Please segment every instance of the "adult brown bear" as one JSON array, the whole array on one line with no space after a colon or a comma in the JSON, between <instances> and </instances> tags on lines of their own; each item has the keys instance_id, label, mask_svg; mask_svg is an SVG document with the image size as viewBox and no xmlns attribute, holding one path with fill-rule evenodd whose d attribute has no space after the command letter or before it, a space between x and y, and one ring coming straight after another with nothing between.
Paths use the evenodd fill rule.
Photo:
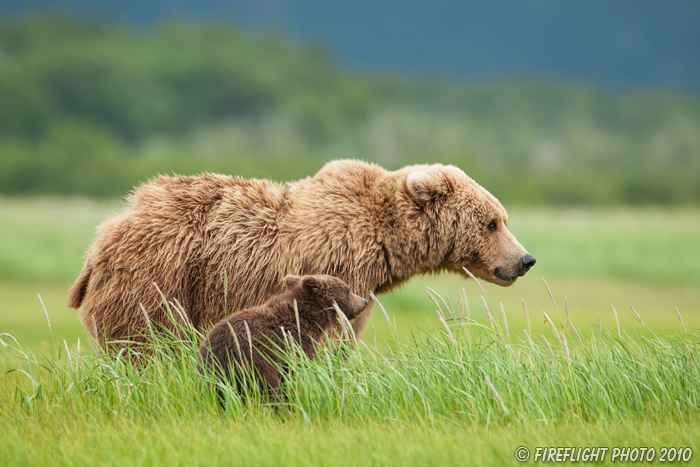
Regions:
<instances>
[{"instance_id":1,"label":"adult brown bear","mask_svg":"<svg viewBox=\"0 0 700 467\"><path fill-rule=\"evenodd\" d=\"M288 275L328 274L342 279L356 293L365 297L386 292L420 273L448 271L464 274L462 267L468 268L476 277L504 286L510 285L536 262L507 229L507 213L497 199L456 167L437 164L409 166L396 171L387 171L377 165L351 160L330 161L315 176L284 184L266 180L249 180L213 174L189 177L163 175L135 189L123 211L99 226L96 239L88 251L82 272L69 292L69 307L80 308L83 324L103 342L145 333L146 321L142 307L154 323L170 327L156 283L166 298L179 300L194 325L205 330L234 311L259 305L281 291L282 278ZM352 324L358 337L366 326L373 303Z\"/></svg>"}]
</instances>

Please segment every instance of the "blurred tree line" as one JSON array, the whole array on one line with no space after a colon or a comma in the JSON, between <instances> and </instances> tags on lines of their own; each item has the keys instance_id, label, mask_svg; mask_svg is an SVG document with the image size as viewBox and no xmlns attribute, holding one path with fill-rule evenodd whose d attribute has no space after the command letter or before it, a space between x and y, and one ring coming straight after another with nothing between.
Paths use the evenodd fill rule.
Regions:
<instances>
[{"instance_id":1,"label":"blurred tree line","mask_svg":"<svg viewBox=\"0 0 700 467\"><path fill-rule=\"evenodd\" d=\"M320 46L298 43L278 35L253 33L228 25L171 21L156 28L140 30L109 23L60 16L32 15L0 23L0 194L60 193L99 196L122 195L137 183L159 173L196 173L208 171L287 180L311 175L330 158L353 157L377 162L390 169L417 162L454 163L507 203L568 204L700 204L700 100L697 95L666 92L636 92L540 81L519 81L472 84L440 79L414 79L349 71L334 63Z\"/></svg>"}]
</instances>

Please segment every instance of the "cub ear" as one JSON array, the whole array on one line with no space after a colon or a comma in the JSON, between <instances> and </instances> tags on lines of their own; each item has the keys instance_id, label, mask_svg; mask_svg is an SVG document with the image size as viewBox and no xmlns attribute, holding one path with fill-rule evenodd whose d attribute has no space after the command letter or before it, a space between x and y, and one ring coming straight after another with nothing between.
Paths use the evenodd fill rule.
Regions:
<instances>
[{"instance_id":1,"label":"cub ear","mask_svg":"<svg viewBox=\"0 0 700 467\"><path fill-rule=\"evenodd\" d=\"M301 283L301 277L296 275L288 275L283 278L282 282L285 289L291 289L297 286Z\"/></svg>"},{"instance_id":2,"label":"cub ear","mask_svg":"<svg viewBox=\"0 0 700 467\"><path fill-rule=\"evenodd\" d=\"M312 276L306 276L302 278L300 278L302 281L302 286L308 289L312 290L317 289L321 287L321 281L319 281L316 277Z\"/></svg>"},{"instance_id":3,"label":"cub ear","mask_svg":"<svg viewBox=\"0 0 700 467\"><path fill-rule=\"evenodd\" d=\"M406 183L407 191L410 197L418 204L424 204L449 195L452 190L450 185L444 175L438 171L417 170L410 173L407 178Z\"/></svg>"}]
</instances>

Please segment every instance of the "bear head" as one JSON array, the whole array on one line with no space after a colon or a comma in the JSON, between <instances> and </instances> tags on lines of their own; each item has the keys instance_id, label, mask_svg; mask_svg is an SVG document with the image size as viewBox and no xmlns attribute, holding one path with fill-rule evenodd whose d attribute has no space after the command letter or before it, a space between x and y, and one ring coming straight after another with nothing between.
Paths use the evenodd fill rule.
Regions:
<instances>
[{"instance_id":1,"label":"bear head","mask_svg":"<svg viewBox=\"0 0 700 467\"><path fill-rule=\"evenodd\" d=\"M507 213L499 201L457 167L434 164L435 165L409 166L399 171L405 178L405 194L403 198L408 205L404 215L411 217L411 221L404 222L410 227L417 222L422 228L422 241L434 242L423 248L432 250L432 261L438 263L429 265L429 270L448 270L465 275L464 267L477 277L502 286L511 285L519 277L524 275L537 261L523 247L509 231ZM419 250L424 245L417 245Z\"/></svg>"},{"instance_id":2,"label":"bear head","mask_svg":"<svg viewBox=\"0 0 700 467\"><path fill-rule=\"evenodd\" d=\"M329 324L335 322L336 312L334 308L334 303L344 313L348 320L356 319L369 303L367 299L353 293L345 282L335 277L326 275L307 275L303 276L289 275L283 279L283 285L297 302L299 313L320 324L325 323Z\"/></svg>"}]
</instances>

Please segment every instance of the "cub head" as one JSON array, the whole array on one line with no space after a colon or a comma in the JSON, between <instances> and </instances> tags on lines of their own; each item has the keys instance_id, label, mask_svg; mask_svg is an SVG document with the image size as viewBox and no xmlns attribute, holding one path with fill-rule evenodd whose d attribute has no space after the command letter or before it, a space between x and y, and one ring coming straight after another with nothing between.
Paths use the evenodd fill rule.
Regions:
<instances>
[{"instance_id":1,"label":"cub head","mask_svg":"<svg viewBox=\"0 0 700 467\"><path fill-rule=\"evenodd\" d=\"M431 270L449 270L467 275L462 268L467 269L478 278L503 286L510 286L519 277L524 275L535 263L535 258L529 254L508 230L508 216L500 202L486 190L455 166L434 165L406 167L401 171L405 173L405 189L410 204L409 215L422 226L424 239L438 238L424 248L430 251ZM411 230L411 220L405 223Z\"/></svg>"},{"instance_id":2,"label":"cub head","mask_svg":"<svg viewBox=\"0 0 700 467\"><path fill-rule=\"evenodd\" d=\"M288 275L282 280L286 289L291 290L297 301L300 314L305 313L309 318L316 319L322 314L332 317L331 322L335 322L334 318L336 313L333 307L335 302L349 320L356 318L367 306L368 300L353 293L345 282L335 277L326 275L310 275L302 276Z\"/></svg>"}]
</instances>

